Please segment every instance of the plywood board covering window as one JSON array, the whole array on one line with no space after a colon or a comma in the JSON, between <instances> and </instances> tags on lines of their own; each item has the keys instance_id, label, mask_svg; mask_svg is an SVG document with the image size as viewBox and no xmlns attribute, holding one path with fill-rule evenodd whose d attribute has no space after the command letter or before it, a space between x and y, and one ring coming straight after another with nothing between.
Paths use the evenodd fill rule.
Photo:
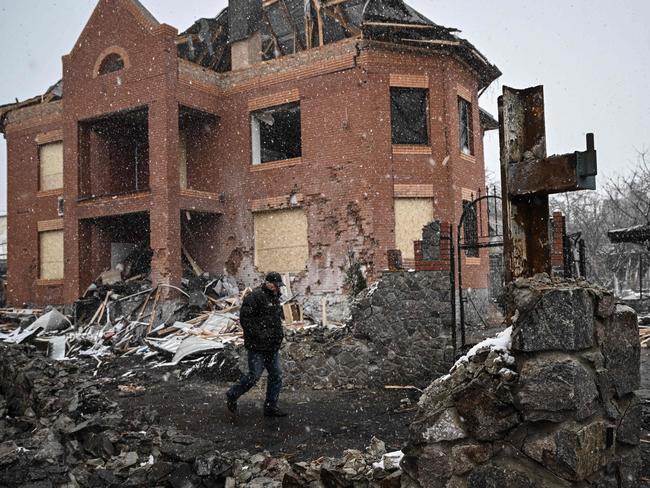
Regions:
<instances>
[{"instance_id":1,"label":"plywood board covering window","mask_svg":"<svg viewBox=\"0 0 650 488\"><path fill-rule=\"evenodd\" d=\"M63 188L63 143L60 141L39 146L39 190L43 191Z\"/></svg>"},{"instance_id":2,"label":"plywood board covering window","mask_svg":"<svg viewBox=\"0 0 650 488\"><path fill-rule=\"evenodd\" d=\"M64 278L64 235L63 230L53 230L39 233L39 278L45 280L59 280Z\"/></svg>"},{"instance_id":3,"label":"plywood board covering window","mask_svg":"<svg viewBox=\"0 0 650 488\"><path fill-rule=\"evenodd\" d=\"M433 220L433 198L395 198L395 240L396 248L400 250L404 259L414 259L414 241L422 240L422 228L427 224Z\"/></svg>"},{"instance_id":4,"label":"plywood board covering window","mask_svg":"<svg viewBox=\"0 0 650 488\"><path fill-rule=\"evenodd\" d=\"M306 262L308 258L307 219L303 209L286 209L254 213L255 257L255 265L262 272L274 271L283 272L299 272L305 269Z\"/></svg>"}]
</instances>

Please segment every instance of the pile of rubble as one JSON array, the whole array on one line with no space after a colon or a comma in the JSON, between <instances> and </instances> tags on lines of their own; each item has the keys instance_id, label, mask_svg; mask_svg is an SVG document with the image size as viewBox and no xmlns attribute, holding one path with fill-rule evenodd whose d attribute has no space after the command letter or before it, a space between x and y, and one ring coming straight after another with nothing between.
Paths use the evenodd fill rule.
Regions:
<instances>
[{"instance_id":1,"label":"pile of rubble","mask_svg":"<svg viewBox=\"0 0 650 488\"><path fill-rule=\"evenodd\" d=\"M91 377L84 364L49 360L32 345L0 345L0 486L15 487L47 487L170 486L197 487L218 486L260 488L275 487L356 486L399 487L402 473L399 468L402 452L387 453L383 442L374 438L366 451L346 450L341 458L320 458L314 461L292 463L284 457L273 457L267 452L252 453L242 450L231 452L218 451L215 442L181 433L175 430L158 426L158 412L142 409L133 417L126 418L120 408L103 394L101 380Z\"/></svg>"},{"instance_id":2,"label":"pile of rubble","mask_svg":"<svg viewBox=\"0 0 650 488\"><path fill-rule=\"evenodd\" d=\"M423 486L476 488L488 486L528 487L541 486L549 488L580 484L607 487L637 487L640 479L640 435L642 404L634 392L639 386L639 346L636 315L632 309L617 304L613 296L584 282L555 282L544 275L532 280L518 280L509 293L516 311L512 327L496 338L477 345L451 369L449 374L434 381L419 400L419 414L411 427L411 435L401 467Z\"/></svg>"},{"instance_id":3,"label":"pile of rubble","mask_svg":"<svg viewBox=\"0 0 650 488\"><path fill-rule=\"evenodd\" d=\"M0 309L0 341L11 343L35 342L47 349L49 357L60 360L80 356L93 356L97 358L107 355L142 355L146 359L158 356L165 363L175 365L188 356L224 349L228 344L243 345L243 332L239 324L239 309L243 298L251 289L240 291L233 277L227 275L216 277L205 273L185 281L182 289L162 284L155 288L140 275L123 281L118 271L104 272L74 305L67 316L56 309ZM293 328L304 327L301 307L293 297L282 306L287 316L287 325ZM174 299L162 299L169 288L179 297ZM299 320L295 320L294 314L298 314Z\"/></svg>"}]
</instances>

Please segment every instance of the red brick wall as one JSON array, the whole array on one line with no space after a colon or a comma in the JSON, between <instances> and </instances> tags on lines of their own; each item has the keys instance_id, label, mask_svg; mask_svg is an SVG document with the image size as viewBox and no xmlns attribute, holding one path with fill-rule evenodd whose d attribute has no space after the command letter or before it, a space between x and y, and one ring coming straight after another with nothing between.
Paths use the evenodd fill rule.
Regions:
<instances>
[{"instance_id":1,"label":"red brick wall","mask_svg":"<svg viewBox=\"0 0 650 488\"><path fill-rule=\"evenodd\" d=\"M457 222L461 215L462 188L477 191L485 186L482 140L479 122L476 79L473 73L449 56L423 55L398 55L367 47L355 60L348 47L326 46L322 55L341 49L340 61L313 61L315 75L304 69L292 79L289 67L262 83L250 83L252 71L232 75L233 82L223 81L222 87L179 84L174 32L165 26L145 29L119 1L100 3L71 54L64 57L65 102L61 121L47 122L45 117L32 117L31 127L7 126L9 186L9 303L74 301L107 258L93 255L97 233L80 218L138 211L150 212L154 280L179 282L180 266L181 210L196 208L223 214L200 222L199 234L205 237L210 250L188 243L203 268L219 273L225 267L249 284L259 279L253 263L253 201L300 193L308 219L310 256L308 266L293 288L297 292L338 291L348 250L353 250L375 276L387 266L386 250L394 248L394 184L433 184L435 203L434 217L440 221ZM146 104L149 108L150 193L141 197L78 204L79 121ZM56 218L56 196L36 198L37 147L33 140L36 134L62 127L64 136L66 272L65 287L36 286L37 256L36 221ZM289 90L299 90L302 128L302 162L288 167L251 167L249 101ZM390 118L390 74L429 75L431 148L429 154L403 154L392 149ZM209 199L184 195L181 205L178 171L178 122L179 104L218 115L219 121L188 142L188 160L195 166L188 169L188 187L213 194ZM457 86L472 93L475 154L472 160L461 157L458 143ZM93 69L101 53L114 44L124 49L130 61L128 70L93 78ZM481 265L468 265L462 276L467 287L484 287L488 256L482 254ZM357 66L325 74L326 66L353 66ZM285 61L279 60L263 64L268 68ZM98 263L89 268L84 263Z\"/></svg>"}]
</instances>

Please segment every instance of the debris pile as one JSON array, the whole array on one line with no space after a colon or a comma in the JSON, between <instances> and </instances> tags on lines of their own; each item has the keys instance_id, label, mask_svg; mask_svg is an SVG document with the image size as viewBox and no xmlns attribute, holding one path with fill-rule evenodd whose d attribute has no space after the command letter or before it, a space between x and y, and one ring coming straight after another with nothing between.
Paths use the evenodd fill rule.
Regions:
<instances>
[{"instance_id":1,"label":"debris pile","mask_svg":"<svg viewBox=\"0 0 650 488\"><path fill-rule=\"evenodd\" d=\"M10 487L33 486L97 487L120 486L184 486L188 487L221 486L260 488L288 486L298 487L321 486L343 487L361 484L365 486L400 486L401 471L399 467L401 452L387 453L383 442L374 438L366 451L346 450L341 458L320 458L313 461L292 463L288 458L271 456L268 452L219 451L214 441L183 434L175 429L158 426L158 412L142 408L132 417L127 418L118 406L104 395L101 380L92 377L86 365L68 361L51 361L32 345L0 345L0 485Z\"/></svg>"},{"instance_id":2,"label":"debris pile","mask_svg":"<svg viewBox=\"0 0 650 488\"><path fill-rule=\"evenodd\" d=\"M101 356L138 354L147 359L156 357L166 364L175 365L187 357L223 349L229 344L243 345L243 332L239 324L239 309L243 298L251 289L240 291L233 277L226 275L217 277L204 273L185 280L183 289L162 284L154 289L143 273L123 280L124 271L105 271L74 305L72 312L68 317L55 309L0 309L0 341L19 344L31 340L47 349L51 358L60 360L78 356L93 356L100 360ZM288 323L293 330L304 326L302 307L292 298L283 305ZM168 289L177 294L177 299L165 296Z\"/></svg>"},{"instance_id":3,"label":"debris pile","mask_svg":"<svg viewBox=\"0 0 650 488\"><path fill-rule=\"evenodd\" d=\"M423 393L401 467L424 487L462 486L472 488L491 486L527 487L542 486L550 488L582 483L597 486L638 487L641 463L639 448L642 404L634 392L639 386L639 347L636 315L632 309L617 304L612 295L585 282L557 282L542 274L531 280L517 280L509 290L515 312L512 326L497 338L478 345L454 365L449 374L434 381Z\"/></svg>"}]
</instances>

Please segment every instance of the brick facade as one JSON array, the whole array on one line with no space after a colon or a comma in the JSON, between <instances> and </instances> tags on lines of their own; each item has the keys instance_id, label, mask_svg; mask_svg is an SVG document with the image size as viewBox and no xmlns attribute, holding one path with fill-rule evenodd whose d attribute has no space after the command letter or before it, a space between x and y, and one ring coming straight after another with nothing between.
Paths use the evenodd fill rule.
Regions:
<instances>
[{"instance_id":1,"label":"brick facade","mask_svg":"<svg viewBox=\"0 0 650 488\"><path fill-rule=\"evenodd\" d=\"M175 28L155 22L126 0L101 0L70 54L63 57L64 100L11 111L4 126L8 149L8 303L71 303L111 263L106 240L147 240L152 250L152 280L179 285L184 231L182 219L190 216L203 242L187 241L185 246L204 270L220 272L225 268L249 285L260 277L254 265L253 212L269 208L302 207L308 219L309 258L304 272L296 276L293 292L340 292L344 262L351 249L366 266L371 278L387 267L387 250L395 247L393 202L395 197L425 195L434 198L434 218L446 222L457 222L462 212L463 189L485 189L482 135L478 104L478 76L456 57L414 48L402 53L377 42L349 39L233 72L215 73L177 57ZM99 153L85 138L83 126L105 115L146 108L148 144L148 184L141 190L119 195L84 195L84 185L92 183L105 168L92 163ZM251 165L251 110L291 99L300 102L302 157L270 164ZM392 146L391 142L390 86L397 84L429 88L430 146ZM38 223L57 219L57 197L64 197L65 280L51 283L38 280ZM38 194L38 143L62 137L64 149L64 190ZM188 110L205 117L189 132L187 148L192 160L187 189L179 188L179 121ZM460 154L457 96L471 101L474 155ZM463 276L468 287L486 287L487 257L482 250L479 265L468 266ZM97 76L98 63L110 51L129 59L121 71Z\"/></svg>"}]
</instances>

